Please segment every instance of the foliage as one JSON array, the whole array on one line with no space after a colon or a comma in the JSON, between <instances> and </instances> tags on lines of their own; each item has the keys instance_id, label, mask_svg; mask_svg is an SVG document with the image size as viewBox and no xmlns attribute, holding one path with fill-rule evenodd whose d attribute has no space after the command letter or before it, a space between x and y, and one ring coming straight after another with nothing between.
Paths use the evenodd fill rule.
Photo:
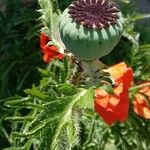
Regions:
<instances>
[{"instance_id":1,"label":"foliage","mask_svg":"<svg viewBox=\"0 0 150 150\"><path fill-rule=\"evenodd\" d=\"M41 23L36 20L39 18L39 13L34 10L37 8L37 2L33 1L29 3L26 3L21 0L1 0L0 3L0 98L5 98L13 95L18 93L23 95L22 89L28 88L33 85L30 84L39 82L40 75L35 67L43 65L42 64L40 56L38 43L39 39L39 35L38 31L41 27ZM9 145L5 137L8 138L7 133L3 127L0 130L0 149L5 145ZM2 106L0 106L1 111L0 112L1 117L0 122L0 126L5 126L10 129L9 124L2 124L3 117L7 114L7 110Z\"/></svg>"},{"instance_id":2,"label":"foliage","mask_svg":"<svg viewBox=\"0 0 150 150\"><path fill-rule=\"evenodd\" d=\"M61 62L57 60L50 63L50 64L46 70L39 69L43 77L38 87L33 86L32 89L25 90L25 93L29 95L26 97L14 97L3 100L5 108L9 113L5 117L4 121L10 121L12 129L10 137L10 143L14 149L24 149L26 150L32 147L35 149L80 149L109 149L109 147L114 147L114 149L130 149L134 148L149 149L150 147L148 139L150 130L149 126L149 122L136 116L131 109L130 116L127 122L123 123L118 123L114 124L111 128L104 124L102 120L93 112L92 101L93 103L93 92L92 88L88 89L85 89L81 87L78 88L71 84L67 83L71 76L72 72L71 66L67 59ZM26 110L27 114L21 114Z\"/></svg>"},{"instance_id":3,"label":"foliage","mask_svg":"<svg viewBox=\"0 0 150 150\"><path fill-rule=\"evenodd\" d=\"M78 130L77 113L75 110L78 109L75 107L81 98L84 102L87 94L89 95L90 90L82 89L83 88L78 89L74 86L66 82L70 77L71 73L70 66L65 58L63 62L54 61L49 65L48 70L39 70L43 74L43 78L40 83L39 87L34 87L31 89L24 90L30 96L24 97L15 98L15 97L3 100L5 102L5 106L10 112L14 112L13 117L6 117L5 120L9 120L15 122L10 126L16 126L16 131L20 131L20 133L16 132L11 132L11 143L16 146L20 146L26 142L25 137L30 138L30 145L34 140L36 137L40 146L37 148L40 149L54 149L61 146L59 141L64 137L64 133L68 137L69 143L70 148L76 141L77 132L74 131L74 129ZM25 108L31 111L25 116L21 116L20 112L24 110ZM21 149L27 149L27 147L31 147L26 143ZM19 130L19 123L22 122L22 128ZM19 141L15 138L21 138ZM76 122L76 126L74 126L74 122ZM66 134L66 126L68 131ZM71 87L72 91L69 92ZM62 142L67 142L66 140ZM90 98L93 100L93 97Z\"/></svg>"},{"instance_id":4,"label":"foliage","mask_svg":"<svg viewBox=\"0 0 150 150\"><path fill-rule=\"evenodd\" d=\"M9 1L11 0L6 0L1 2L4 9L0 11L0 46L1 44L0 51L0 97L3 98L7 96L11 96L17 92L21 92L21 90L27 87L31 87L31 83L37 82L35 83L37 83L39 76L36 70L36 66L38 66L41 64L40 59L40 55L38 45L38 38L39 36L38 31L41 27L40 23L37 23L37 19L39 18L39 13L35 11L36 6L37 8L37 3L35 2L30 3L25 5L19 0Z\"/></svg>"},{"instance_id":5,"label":"foliage","mask_svg":"<svg viewBox=\"0 0 150 150\"><path fill-rule=\"evenodd\" d=\"M74 85L72 81L74 73L74 70L77 66L67 57L60 61L54 60L48 65L46 69L38 68L39 73L41 76L41 80L38 86L33 84L31 89L29 88L23 91L26 93L22 96L15 95L15 96L3 99L0 102L1 107L0 116L1 114L0 125L1 132L5 135L11 147L4 150L22 150L37 149L41 150L72 149L84 149L88 150L95 149L102 149L107 150L112 149L116 150L117 149L141 149L145 150L150 149L149 139L150 137L150 122L137 116L132 109L132 99L135 91L130 92L131 101L129 119L124 123L116 123L110 127L105 124L96 114L93 110L93 105L94 87L86 88L82 85ZM136 24L135 20L146 17L133 12L133 6L130 11L131 13L126 12L126 8L131 7L130 2L126 1L123 3L126 21L124 33L118 46L108 55L101 60L107 64L114 64L123 60L133 67L135 74L135 83L141 80L149 80L149 73L148 71L150 66L149 57L149 50L150 46L144 38L142 33L137 27L135 31ZM30 21L36 17L31 14L29 20L21 20L18 18L19 23L14 27L24 29L29 23L29 32L21 35L15 31L10 27L8 34L6 34L2 44L8 46L7 50L9 55L4 55L9 61L5 62L3 57L3 62L4 66L0 68L2 70L7 69L6 73L11 71L20 73L17 66L14 70L15 63L8 71L6 66L13 60L19 57L19 66L23 67L21 72L24 76L20 75L17 84L21 82L20 89L27 86L22 86L25 80L27 75L30 79L26 80L31 85L34 81L31 83L32 75L32 71L26 75L30 67L34 69L39 65L39 59L34 49L37 42L37 31L39 28L39 24L36 26L30 25ZM56 31L52 23L57 22L57 18L62 11L69 5L70 0L54 0L50 1L46 0L38 0L41 7L39 11L42 14L40 18L45 26L41 30L54 37L54 42L57 42L57 36L55 35ZM13 32L13 41L8 44L3 44L10 40ZM10 43L18 43L19 47L14 46ZM20 46L22 47L22 51L19 54ZM3 88L8 86L8 84L2 86ZM3 84L6 84L7 82L3 80ZM22 37L23 41L18 40ZM9 79L7 74L6 80ZM0 30L4 32L8 30ZM10 89L13 94L15 92ZM2 54L5 52L3 49ZM13 56L11 49L13 50ZM6 77L3 74L2 77ZM5 26L0 25L4 28ZM32 54L30 53L34 50Z\"/></svg>"}]
</instances>

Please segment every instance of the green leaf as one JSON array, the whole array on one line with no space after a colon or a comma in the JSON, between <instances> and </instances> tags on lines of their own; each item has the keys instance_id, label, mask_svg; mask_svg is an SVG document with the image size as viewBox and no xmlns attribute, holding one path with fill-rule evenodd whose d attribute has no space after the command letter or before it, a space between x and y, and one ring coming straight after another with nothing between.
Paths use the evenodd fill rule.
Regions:
<instances>
[{"instance_id":1,"label":"green leaf","mask_svg":"<svg viewBox=\"0 0 150 150\"><path fill-rule=\"evenodd\" d=\"M52 1L50 0L38 0L41 7L42 8L41 11L43 15L40 19L42 20L44 24L48 26L50 30L51 33L52 31L52 20L53 10Z\"/></svg>"},{"instance_id":2,"label":"green leaf","mask_svg":"<svg viewBox=\"0 0 150 150\"><path fill-rule=\"evenodd\" d=\"M42 76L47 77L51 76L50 75L49 71L45 69L39 68L37 68L39 72L40 72Z\"/></svg>"},{"instance_id":3,"label":"green leaf","mask_svg":"<svg viewBox=\"0 0 150 150\"><path fill-rule=\"evenodd\" d=\"M20 96L12 96L14 97L3 98L5 99L0 99L0 103L3 103L8 101L9 102L13 101L16 100L14 101L18 100L18 101L22 99L22 97Z\"/></svg>"},{"instance_id":4,"label":"green leaf","mask_svg":"<svg viewBox=\"0 0 150 150\"><path fill-rule=\"evenodd\" d=\"M70 145L71 148L74 144L76 144L78 137L78 132L75 128L75 127L74 123L71 119L68 124L66 129L67 131L66 135L67 133L68 142Z\"/></svg>"},{"instance_id":5,"label":"green leaf","mask_svg":"<svg viewBox=\"0 0 150 150\"><path fill-rule=\"evenodd\" d=\"M65 80L66 80L70 77L71 73L71 68L70 63L72 63L68 61L67 58L64 58L64 68L65 76Z\"/></svg>"},{"instance_id":6,"label":"green leaf","mask_svg":"<svg viewBox=\"0 0 150 150\"><path fill-rule=\"evenodd\" d=\"M23 147L24 149L25 150L30 150L33 142L35 140L31 138L30 138Z\"/></svg>"},{"instance_id":7,"label":"green leaf","mask_svg":"<svg viewBox=\"0 0 150 150\"><path fill-rule=\"evenodd\" d=\"M30 94L31 96L39 98L41 100L47 101L46 100L48 99L48 95L45 94L41 92L35 87L31 88L33 89L27 89L23 91L27 94Z\"/></svg>"},{"instance_id":8,"label":"green leaf","mask_svg":"<svg viewBox=\"0 0 150 150\"><path fill-rule=\"evenodd\" d=\"M86 92L86 90L83 90L79 92L81 93L75 94L77 95L61 98L60 98L57 100L46 105L45 108L37 117L32 123L31 121L32 130L28 131L30 132L25 134L27 135L31 135L34 134L39 136L40 134L40 143L39 150L49 150L49 149L53 150L60 144L61 140L61 135L66 127L70 124L70 122L72 115L72 111L75 105ZM36 134L37 133L39 134Z\"/></svg>"},{"instance_id":9,"label":"green leaf","mask_svg":"<svg viewBox=\"0 0 150 150\"><path fill-rule=\"evenodd\" d=\"M26 121L30 121L34 119L33 118L28 116L26 117L21 117L16 116L12 117L7 117L3 120L15 121L22 122Z\"/></svg>"},{"instance_id":10,"label":"green leaf","mask_svg":"<svg viewBox=\"0 0 150 150\"><path fill-rule=\"evenodd\" d=\"M67 83L63 84L61 84L57 86L57 90L67 96L69 96L77 94L79 91L79 89L75 86L71 84Z\"/></svg>"},{"instance_id":11,"label":"green leaf","mask_svg":"<svg viewBox=\"0 0 150 150\"><path fill-rule=\"evenodd\" d=\"M84 108L88 108L93 109L94 104L93 106L94 100L94 93L95 89L92 87L88 89L85 93L80 99L78 103L79 107Z\"/></svg>"},{"instance_id":12,"label":"green leaf","mask_svg":"<svg viewBox=\"0 0 150 150\"><path fill-rule=\"evenodd\" d=\"M57 146L59 137L62 130L66 123L68 123L69 118L71 117L72 111L72 110L75 105L80 99L81 97L85 95L86 91L87 90L82 90L80 93L72 97L73 98L71 102L70 100L70 102L67 107L67 108L64 112L59 124L58 124L55 136L54 137L51 148L53 149L51 150L54 150Z\"/></svg>"},{"instance_id":13,"label":"green leaf","mask_svg":"<svg viewBox=\"0 0 150 150\"><path fill-rule=\"evenodd\" d=\"M30 97L27 97L18 99L17 98L15 99L10 99L10 100L5 102L5 105L8 106L18 106L33 100L34 99Z\"/></svg>"},{"instance_id":14,"label":"green leaf","mask_svg":"<svg viewBox=\"0 0 150 150\"><path fill-rule=\"evenodd\" d=\"M62 62L58 60L55 60L51 62L50 66L55 65L53 66L58 67L62 69L64 68L64 66Z\"/></svg>"},{"instance_id":15,"label":"green leaf","mask_svg":"<svg viewBox=\"0 0 150 150\"><path fill-rule=\"evenodd\" d=\"M71 67L69 63L70 63L69 60L67 60L66 56L63 60L63 68L61 72L61 83L64 83L70 78L71 74Z\"/></svg>"}]
</instances>

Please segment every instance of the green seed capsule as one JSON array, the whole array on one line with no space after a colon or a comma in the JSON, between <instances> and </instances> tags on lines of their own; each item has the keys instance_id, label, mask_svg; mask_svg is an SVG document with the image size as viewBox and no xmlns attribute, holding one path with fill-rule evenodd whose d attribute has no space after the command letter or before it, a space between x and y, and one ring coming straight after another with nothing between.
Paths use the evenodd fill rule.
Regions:
<instances>
[{"instance_id":1,"label":"green seed capsule","mask_svg":"<svg viewBox=\"0 0 150 150\"><path fill-rule=\"evenodd\" d=\"M123 28L123 20L121 12L118 10L114 4L106 0L90 0L92 1L86 0L78 0L74 2L63 12L63 13L60 18L59 26L61 39L68 50L74 54L78 59L83 60L88 60L88 61L97 59L110 53L112 50L118 43L122 34Z\"/></svg>"}]
</instances>

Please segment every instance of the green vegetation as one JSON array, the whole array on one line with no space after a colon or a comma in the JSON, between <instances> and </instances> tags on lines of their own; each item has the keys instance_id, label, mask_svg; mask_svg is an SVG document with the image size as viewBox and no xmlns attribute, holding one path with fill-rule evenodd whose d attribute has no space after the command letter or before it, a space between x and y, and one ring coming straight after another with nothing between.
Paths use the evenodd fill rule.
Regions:
<instances>
[{"instance_id":1,"label":"green vegetation","mask_svg":"<svg viewBox=\"0 0 150 150\"><path fill-rule=\"evenodd\" d=\"M45 32L52 37L56 37L54 29L57 25L57 18L62 12L71 2L71 0L44 0L32 1L23 5L22 0L3 0L2 3L6 8L4 11L0 10L0 149L11 150L63 150L67 150L71 149L76 150L130 150L146 150L150 149L150 121L137 116L133 111L132 99L135 91L130 92L130 106L129 117L127 121L123 123L118 122L110 127L94 112L93 105L94 87L86 88L82 85L77 85L72 81L74 72L74 68L79 69L75 63L66 56L62 61L55 59L47 65L42 62L39 45L39 36L40 30ZM133 5L127 0L120 0L122 11L126 20L122 37L119 43L109 55L101 58L101 61L108 65L112 65L124 61L133 68L134 74L134 83L135 85L144 80L150 80L150 43L150 30L136 24L137 20L148 17L148 15L141 14L134 11Z\"/></svg>"}]
</instances>

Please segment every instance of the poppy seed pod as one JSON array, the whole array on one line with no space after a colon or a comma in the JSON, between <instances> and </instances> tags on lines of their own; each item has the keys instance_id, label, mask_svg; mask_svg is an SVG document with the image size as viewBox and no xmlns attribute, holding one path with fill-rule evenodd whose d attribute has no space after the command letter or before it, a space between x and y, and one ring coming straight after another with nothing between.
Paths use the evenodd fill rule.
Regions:
<instances>
[{"instance_id":1,"label":"poppy seed pod","mask_svg":"<svg viewBox=\"0 0 150 150\"><path fill-rule=\"evenodd\" d=\"M60 18L59 24L60 34L62 40L67 49L71 52L78 58L81 60L84 60L89 61L94 60L106 55L111 52L112 49L116 46L120 39L123 29L123 20L121 12L118 9L114 3L115 2L111 2L108 0L76 0L63 12Z\"/></svg>"}]
</instances>

